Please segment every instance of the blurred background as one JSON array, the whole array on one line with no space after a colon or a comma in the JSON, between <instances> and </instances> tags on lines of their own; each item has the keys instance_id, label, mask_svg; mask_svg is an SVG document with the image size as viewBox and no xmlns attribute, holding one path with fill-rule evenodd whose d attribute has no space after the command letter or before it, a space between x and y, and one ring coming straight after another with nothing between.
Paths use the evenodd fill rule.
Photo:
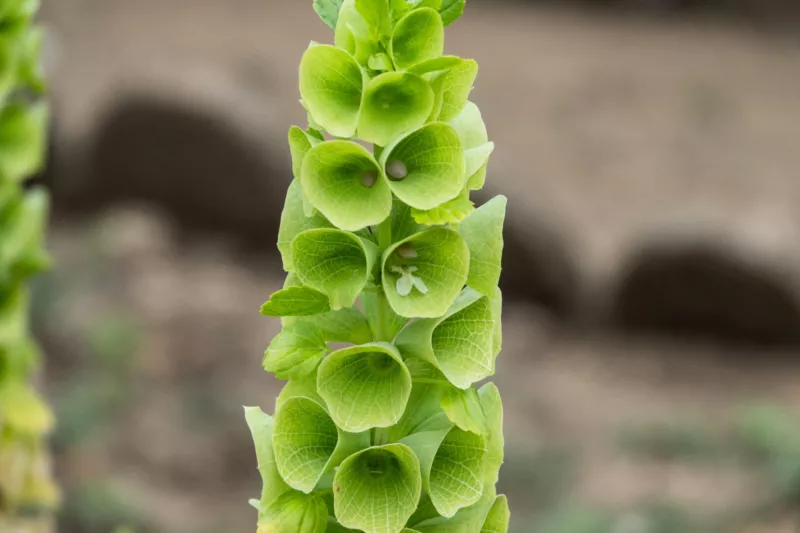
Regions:
<instances>
[{"instance_id":1,"label":"blurred background","mask_svg":"<svg viewBox=\"0 0 800 533\"><path fill-rule=\"evenodd\" d=\"M504 273L506 344L496 378L506 402L507 457L500 484L513 503L512 533L797 533L800 525L800 7L797 0L595 0L589 1L469 0L465 17L449 28L447 51L479 60L481 70L472 99L480 105L496 147L483 200L501 191L510 198ZM259 307L283 281L274 241L291 168L285 133L291 124L304 124L295 71L309 40L331 42L332 35L304 0L45 0L41 17L49 32L48 57L54 112L50 166L41 178L54 192L54 214L49 240L58 267L37 281L34 324L47 353L45 387L60 420L53 442L65 497L61 533L210 533L254 531L255 513L245 502L259 493L260 482L241 405L270 408L280 384L260 369L261 356L279 324L258 314Z\"/></svg>"}]
</instances>

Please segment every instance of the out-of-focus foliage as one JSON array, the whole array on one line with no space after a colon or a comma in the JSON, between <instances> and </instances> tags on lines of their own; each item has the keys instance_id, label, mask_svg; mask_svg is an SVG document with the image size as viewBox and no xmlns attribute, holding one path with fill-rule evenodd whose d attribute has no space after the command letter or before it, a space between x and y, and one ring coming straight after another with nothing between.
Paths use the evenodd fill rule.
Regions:
<instances>
[{"instance_id":1,"label":"out-of-focus foliage","mask_svg":"<svg viewBox=\"0 0 800 533\"><path fill-rule=\"evenodd\" d=\"M50 514L59 502L59 494L50 477L49 457L45 438L54 424L52 413L30 381L39 361L38 347L30 336L28 324L28 295L27 280L48 266L48 259L42 248L48 204L47 194L37 188L23 189L24 181L40 169L43 163L46 132L47 110L40 98L44 87L38 59L42 39L41 30L32 24L39 4L34 0L0 0L0 530L24 533L44 533L50 530Z\"/></svg>"}]
</instances>

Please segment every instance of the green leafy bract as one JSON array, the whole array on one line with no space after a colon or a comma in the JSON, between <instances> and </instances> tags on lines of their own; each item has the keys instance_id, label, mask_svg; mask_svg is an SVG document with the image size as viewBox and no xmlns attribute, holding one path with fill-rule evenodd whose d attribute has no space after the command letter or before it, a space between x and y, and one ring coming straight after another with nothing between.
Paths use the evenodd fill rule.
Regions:
<instances>
[{"instance_id":1,"label":"green leafy bract","mask_svg":"<svg viewBox=\"0 0 800 533\"><path fill-rule=\"evenodd\" d=\"M317 383L318 392L325 401L332 418L337 426L348 432L359 432L374 428L384 428L396 424L403 414L412 388L411 376L396 348L389 343L381 342L341 349L328 356L319 368Z\"/></svg>"},{"instance_id":2,"label":"green leafy bract","mask_svg":"<svg viewBox=\"0 0 800 533\"><path fill-rule=\"evenodd\" d=\"M469 251L464 241L457 232L446 228L432 228L407 238L387 249L383 256L382 267L383 290L391 307L398 315L411 318L416 317L431 318L443 315L459 294L466 281L469 268ZM418 286L403 296L398 289L398 284L404 276L410 275L421 281L427 290L421 291Z\"/></svg>"},{"instance_id":3,"label":"green leafy bract","mask_svg":"<svg viewBox=\"0 0 800 533\"><path fill-rule=\"evenodd\" d=\"M347 232L329 229L318 229L302 232L293 241L293 254L295 271L303 284L327 295L332 309L336 310L346 307L351 307L371 276L373 267L378 251L374 244Z\"/></svg>"},{"instance_id":4,"label":"green leafy bract","mask_svg":"<svg viewBox=\"0 0 800 533\"><path fill-rule=\"evenodd\" d=\"M260 503L260 508L266 510L283 494L292 490L283 480L278 471L273 451L274 419L257 407L245 407L245 417L254 441L258 463L258 469L262 479L262 491Z\"/></svg>"},{"instance_id":5,"label":"green leafy bract","mask_svg":"<svg viewBox=\"0 0 800 533\"><path fill-rule=\"evenodd\" d=\"M507 499L505 495L500 495L496 497L479 533L505 533L508 531L510 516L510 512Z\"/></svg>"},{"instance_id":6,"label":"green leafy bract","mask_svg":"<svg viewBox=\"0 0 800 533\"><path fill-rule=\"evenodd\" d=\"M500 470L504 460L503 409L499 391L493 383L487 383L478 392L482 410L485 417L488 431L487 436L487 454L484 473L485 481L493 485L497 483Z\"/></svg>"},{"instance_id":7,"label":"green leafy bract","mask_svg":"<svg viewBox=\"0 0 800 533\"><path fill-rule=\"evenodd\" d=\"M330 310L330 305L327 296L313 289L306 287L290 287L274 293L271 297L269 301L264 304L261 309L261 313L266 316L286 317L287 316L305 316L321 314Z\"/></svg>"},{"instance_id":8,"label":"green leafy bract","mask_svg":"<svg viewBox=\"0 0 800 533\"><path fill-rule=\"evenodd\" d=\"M328 525L328 511L325 502L320 496L291 491L284 494L275 501L263 514L259 521L257 533L325 533Z\"/></svg>"},{"instance_id":9,"label":"green leafy bract","mask_svg":"<svg viewBox=\"0 0 800 533\"><path fill-rule=\"evenodd\" d=\"M441 17L445 26L450 24L462 16L465 8L466 0L442 0L440 9Z\"/></svg>"},{"instance_id":10,"label":"green leafy bract","mask_svg":"<svg viewBox=\"0 0 800 533\"><path fill-rule=\"evenodd\" d=\"M408 68L425 61L436 58L442 55L444 47L444 28L442 19L436 10L429 8L422 8L413 10L401 18L395 26L391 41L391 53L395 66L402 69Z\"/></svg>"},{"instance_id":11,"label":"green leafy bract","mask_svg":"<svg viewBox=\"0 0 800 533\"><path fill-rule=\"evenodd\" d=\"M44 125L48 118L47 108L42 104L31 106L19 104L8 104L0 110L0 173L5 177L14 181L18 181L39 171L42 165L42 155L45 149L46 131Z\"/></svg>"},{"instance_id":12,"label":"green leafy bract","mask_svg":"<svg viewBox=\"0 0 800 533\"><path fill-rule=\"evenodd\" d=\"M422 78L413 74L402 72L388 72L371 79L365 90L358 132L359 138L380 146L386 146L394 139L402 134L418 128L425 123L434 106L434 94L429 84Z\"/></svg>"},{"instance_id":13,"label":"green leafy bract","mask_svg":"<svg viewBox=\"0 0 800 533\"><path fill-rule=\"evenodd\" d=\"M301 320L287 326L273 339L265 353L263 364L266 371L274 373L277 378L286 380L306 376L314 371L328 350L325 340L313 323Z\"/></svg>"},{"instance_id":14,"label":"green leafy bract","mask_svg":"<svg viewBox=\"0 0 800 533\"><path fill-rule=\"evenodd\" d=\"M289 142L292 159L293 174L295 178L300 178L301 174L303 160L312 147L321 141L300 128L296 126L291 126L289 134Z\"/></svg>"},{"instance_id":15,"label":"green leafy bract","mask_svg":"<svg viewBox=\"0 0 800 533\"><path fill-rule=\"evenodd\" d=\"M390 8L388 0L355 0L355 5L356 9L372 31L374 37L379 39L389 34L392 24Z\"/></svg>"},{"instance_id":16,"label":"green leafy bract","mask_svg":"<svg viewBox=\"0 0 800 533\"><path fill-rule=\"evenodd\" d=\"M457 512L452 518L442 517L429 518L418 523L410 525L421 533L480 533L487 521L496 499L496 492L494 486L488 484L483 491L483 495L478 502Z\"/></svg>"},{"instance_id":17,"label":"green leafy bract","mask_svg":"<svg viewBox=\"0 0 800 533\"><path fill-rule=\"evenodd\" d=\"M444 393L441 400L441 407L450 421L463 430L482 435L488 435L488 427L486 418L477 389L471 387L465 390L459 389L455 387L448 387Z\"/></svg>"},{"instance_id":18,"label":"green leafy bract","mask_svg":"<svg viewBox=\"0 0 800 533\"><path fill-rule=\"evenodd\" d=\"M420 499L422 482L419 461L413 451L403 444L391 444L367 449L348 457L341 465L334 478L334 507L336 517L343 526L360 530L366 533L397 533L403 530L404 525L414 512Z\"/></svg>"},{"instance_id":19,"label":"green leafy bract","mask_svg":"<svg viewBox=\"0 0 800 533\"><path fill-rule=\"evenodd\" d=\"M467 102L460 114L449 122L458 133L465 151L466 173L468 177L467 186L469 190L479 190L484 186L489 157L494 149L494 143L488 142L488 134L479 109L473 102Z\"/></svg>"},{"instance_id":20,"label":"green leafy bract","mask_svg":"<svg viewBox=\"0 0 800 533\"><path fill-rule=\"evenodd\" d=\"M452 384L461 389L466 389L472 384L491 375L495 356L493 350L494 318L490 299L468 287L459 296L449 309L441 317L415 321L401 332L396 341L397 346L405 357L414 357L419 358L433 365L441 371Z\"/></svg>"},{"instance_id":21,"label":"green leafy bract","mask_svg":"<svg viewBox=\"0 0 800 533\"><path fill-rule=\"evenodd\" d=\"M357 9L355 0L344 0L339 15L335 31L335 37L334 41L336 46L345 50L349 53L362 65L366 65L372 56L384 52L380 42L380 30L371 27Z\"/></svg>"},{"instance_id":22,"label":"green leafy bract","mask_svg":"<svg viewBox=\"0 0 800 533\"><path fill-rule=\"evenodd\" d=\"M313 5L316 12L325 23L332 28L336 28L340 10L343 0L314 0Z\"/></svg>"},{"instance_id":23,"label":"green leafy bract","mask_svg":"<svg viewBox=\"0 0 800 533\"><path fill-rule=\"evenodd\" d=\"M379 164L364 147L349 141L334 140L322 143L311 149L306 155L302 168L302 188L310 203L338 228L350 231L357 231L368 226L378 224L389 217L392 204L392 195L387 181Z\"/></svg>"},{"instance_id":24,"label":"green leafy bract","mask_svg":"<svg viewBox=\"0 0 800 533\"><path fill-rule=\"evenodd\" d=\"M464 188L466 177L463 147L456 131L450 125L442 123L430 123L401 138L384 150L380 159L392 190L399 199L411 207L422 210L431 209L456 197Z\"/></svg>"},{"instance_id":25,"label":"green leafy bract","mask_svg":"<svg viewBox=\"0 0 800 533\"><path fill-rule=\"evenodd\" d=\"M301 61L299 77L300 81L300 90L304 103L316 122L327 131L336 137L350 137L354 135L358 124L362 96L365 84L365 79L360 66L354 57L344 50L328 45L313 45L305 53Z\"/></svg>"},{"instance_id":26,"label":"green leafy bract","mask_svg":"<svg viewBox=\"0 0 800 533\"><path fill-rule=\"evenodd\" d=\"M467 284L471 287L491 297L496 292L500 277L503 247L503 229L507 200L504 196L497 196L476 210L462 222L458 230L467 243L470 251L470 266Z\"/></svg>"},{"instance_id":27,"label":"green leafy bract","mask_svg":"<svg viewBox=\"0 0 800 533\"><path fill-rule=\"evenodd\" d=\"M293 242L296 236L307 230L322 228L332 228L330 222L318 213L308 217L305 212L303 192L300 181L296 179L289 186L281 219L277 245L281 254L284 271L294 271L293 252Z\"/></svg>"},{"instance_id":28,"label":"green leafy bract","mask_svg":"<svg viewBox=\"0 0 800 533\"><path fill-rule=\"evenodd\" d=\"M410 71L424 76L430 83L436 96L436 102L430 119L447 122L457 117L466 105L478 73L478 66L475 61L451 56L434 59L417 65L410 70Z\"/></svg>"},{"instance_id":29,"label":"green leafy bract","mask_svg":"<svg viewBox=\"0 0 800 533\"><path fill-rule=\"evenodd\" d=\"M421 210L413 209L412 214L415 221L421 224L430 225L437 225L456 224L460 222L474 211L474 205L470 198L470 189L466 188L457 197L434 208L429 210Z\"/></svg>"},{"instance_id":30,"label":"green leafy bract","mask_svg":"<svg viewBox=\"0 0 800 533\"><path fill-rule=\"evenodd\" d=\"M275 458L278 470L286 483L294 489L306 493L311 493L325 473L330 471L344 459L360 449L366 448L369 444L369 436L364 434L351 434L338 429L322 406L310 398L300 397L293 397L283 402L276 411L273 441Z\"/></svg>"}]
</instances>

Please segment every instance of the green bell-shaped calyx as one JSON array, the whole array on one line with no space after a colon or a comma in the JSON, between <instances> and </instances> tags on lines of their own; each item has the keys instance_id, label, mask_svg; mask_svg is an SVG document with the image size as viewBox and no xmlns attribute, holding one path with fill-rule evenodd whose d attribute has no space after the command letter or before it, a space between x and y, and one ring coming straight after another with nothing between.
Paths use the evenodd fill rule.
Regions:
<instances>
[{"instance_id":1,"label":"green bell-shaped calyx","mask_svg":"<svg viewBox=\"0 0 800 533\"><path fill-rule=\"evenodd\" d=\"M342 462L335 476L333 484L335 514L341 525L368 533L400 533L416 509L421 495L422 481L419 460L410 448L402 444L390 444L369 448L352 455Z\"/></svg>"},{"instance_id":2,"label":"green bell-shaped calyx","mask_svg":"<svg viewBox=\"0 0 800 533\"><path fill-rule=\"evenodd\" d=\"M442 123L430 123L406 135L384 150L380 160L392 191L401 201L414 208L422 210L431 209L454 198L462 191L466 179L464 153L458 134L452 126Z\"/></svg>"},{"instance_id":3,"label":"green bell-shaped calyx","mask_svg":"<svg viewBox=\"0 0 800 533\"><path fill-rule=\"evenodd\" d=\"M446 228L433 228L411 236L387 249L383 255L382 268L382 277L383 289L392 308L398 315L410 318L417 317L428 318L439 317L445 313L459 294L466 281L469 268L469 251L467 245L457 232Z\"/></svg>"},{"instance_id":4,"label":"green bell-shaped calyx","mask_svg":"<svg viewBox=\"0 0 800 533\"><path fill-rule=\"evenodd\" d=\"M273 450L273 438L275 423L274 418L266 414L259 407L245 407L245 417L251 433L255 446L258 469L262 479L262 491L259 507L264 510L268 509L281 495L292 490L284 481L277 468Z\"/></svg>"},{"instance_id":5,"label":"green bell-shaped calyx","mask_svg":"<svg viewBox=\"0 0 800 533\"><path fill-rule=\"evenodd\" d=\"M411 377L396 348L388 343L381 342L351 347L339 350L329 355L320 366L317 378L318 393L325 401L331 416L336 425L346 431L355 433L374 428L384 428L395 424L402 417L411 392L412 384Z\"/></svg>"},{"instance_id":6,"label":"green bell-shaped calyx","mask_svg":"<svg viewBox=\"0 0 800 533\"><path fill-rule=\"evenodd\" d=\"M271 342L265 353L263 364L265 370L274 374L279 379L293 379L306 376L313 372L328 351L326 340L314 323L304 320L299 320L287 325L283 329Z\"/></svg>"},{"instance_id":7,"label":"green bell-shaped calyx","mask_svg":"<svg viewBox=\"0 0 800 533\"><path fill-rule=\"evenodd\" d=\"M348 232L331 229L313 229L299 234L293 241L293 261L296 274L303 284L328 296L331 308L335 310L353 306L358 295L364 288L371 275L378 251L374 244Z\"/></svg>"},{"instance_id":8,"label":"green bell-shaped calyx","mask_svg":"<svg viewBox=\"0 0 800 533\"><path fill-rule=\"evenodd\" d=\"M505 496L497 496L493 485L488 485L484 488L483 495L478 502L459 511L451 518L441 516L425 519L415 524L409 524L420 533L506 533L508 529L508 523L502 520L508 516L503 507L507 510L507 502Z\"/></svg>"},{"instance_id":9,"label":"green bell-shaped calyx","mask_svg":"<svg viewBox=\"0 0 800 533\"><path fill-rule=\"evenodd\" d=\"M325 533L328 525L328 510L325 502L321 496L292 491L284 494L268 508L263 513L259 520L257 533Z\"/></svg>"},{"instance_id":10,"label":"green bell-shaped calyx","mask_svg":"<svg viewBox=\"0 0 800 533\"><path fill-rule=\"evenodd\" d=\"M337 227L349 231L356 231L368 226L378 224L390 215L392 203L392 195L387 181L379 164L364 147L349 141L334 140L322 143L312 148L306 155L302 166L301 179L303 192L313 206Z\"/></svg>"},{"instance_id":11,"label":"green bell-shaped calyx","mask_svg":"<svg viewBox=\"0 0 800 533\"><path fill-rule=\"evenodd\" d=\"M396 343L404 357L417 357L437 367L451 383L460 389L466 389L472 384L491 375L495 356L493 338L495 327L495 319L490 299L468 287L442 316L417 321L405 328L398 336Z\"/></svg>"},{"instance_id":12,"label":"green bell-shaped calyx","mask_svg":"<svg viewBox=\"0 0 800 533\"><path fill-rule=\"evenodd\" d=\"M394 139L402 134L418 128L425 123L434 106L435 96L429 84L419 76L404 72L387 72L372 79L367 86L364 95L358 132L359 138L380 146L386 146Z\"/></svg>"},{"instance_id":13,"label":"green bell-shaped calyx","mask_svg":"<svg viewBox=\"0 0 800 533\"><path fill-rule=\"evenodd\" d=\"M406 69L422 62L442 56L444 46L444 25L441 17L436 10L429 8L422 8L413 10L401 18L395 26L391 41L391 53L395 66L400 69Z\"/></svg>"},{"instance_id":14,"label":"green bell-shaped calyx","mask_svg":"<svg viewBox=\"0 0 800 533\"><path fill-rule=\"evenodd\" d=\"M312 45L306 50L301 61L299 72L300 91L304 104L317 124L336 137L351 137L355 134L358 124L362 97L366 80L359 64L350 53L334 46L326 45Z\"/></svg>"},{"instance_id":15,"label":"green bell-shaped calyx","mask_svg":"<svg viewBox=\"0 0 800 533\"><path fill-rule=\"evenodd\" d=\"M470 266L467 284L471 287L489 296L494 296L500 279L503 248L504 247L503 232L507 201L504 196L497 196L476 210L463 220L459 227L459 232L467 243L470 251Z\"/></svg>"},{"instance_id":16,"label":"green bell-shaped calyx","mask_svg":"<svg viewBox=\"0 0 800 533\"><path fill-rule=\"evenodd\" d=\"M369 436L365 434L351 434L338 429L322 405L309 398L303 397L292 397L282 402L276 412L273 442L275 458L278 470L286 483L294 489L306 493L313 491L325 473L329 472L349 455L369 445Z\"/></svg>"},{"instance_id":17,"label":"green bell-shaped calyx","mask_svg":"<svg viewBox=\"0 0 800 533\"><path fill-rule=\"evenodd\" d=\"M453 426L445 416L435 415L417 428L417 432L399 441L413 449L419 459L423 480L423 486L438 514L449 518L454 516L458 510L471 505L480 500L484 487L484 472L487 453L487 447L485 439L479 435Z\"/></svg>"}]
</instances>

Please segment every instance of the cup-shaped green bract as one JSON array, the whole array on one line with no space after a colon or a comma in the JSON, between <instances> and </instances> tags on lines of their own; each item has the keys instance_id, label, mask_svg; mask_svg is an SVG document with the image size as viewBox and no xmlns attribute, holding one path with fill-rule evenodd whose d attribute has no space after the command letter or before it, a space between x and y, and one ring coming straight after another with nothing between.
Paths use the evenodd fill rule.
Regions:
<instances>
[{"instance_id":1,"label":"cup-shaped green bract","mask_svg":"<svg viewBox=\"0 0 800 533\"><path fill-rule=\"evenodd\" d=\"M411 11L398 21L394 29L391 41L391 53L396 68L405 69L427 60L433 59L442 55L444 47L444 25L438 12L430 8L424 8Z\"/></svg>"},{"instance_id":2,"label":"cup-shaped green bract","mask_svg":"<svg viewBox=\"0 0 800 533\"><path fill-rule=\"evenodd\" d=\"M370 225L378 224L390 216L392 204L392 194L382 170L371 154L361 145L348 141L335 140L322 143L313 148L307 153L302 166L301 179L303 191L310 203L338 228L350 231L356 231Z\"/></svg>"},{"instance_id":3,"label":"cup-shaped green bract","mask_svg":"<svg viewBox=\"0 0 800 533\"><path fill-rule=\"evenodd\" d=\"M505 496L497 496L493 485L487 485L484 489L484 493L478 502L457 512L452 518L442 517L436 517L425 519L415 524L409 524L420 533L506 533L508 529L508 523L502 520L508 516L504 511L504 506L507 510L507 502Z\"/></svg>"},{"instance_id":4,"label":"cup-shaped green bract","mask_svg":"<svg viewBox=\"0 0 800 533\"><path fill-rule=\"evenodd\" d=\"M461 389L466 389L472 384L492 374L494 355L493 335L495 330L494 315L489 298L467 287L454 303L442 316L417 321L405 328L398 336L396 343L404 357L415 357L425 360L440 370L452 384Z\"/></svg>"},{"instance_id":5,"label":"cup-shaped green bract","mask_svg":"<svg viewBox=\"0 0 800 533\"><path fill-rule=\"evenodd\" d=\"M333 227L330 222L318 213L310 216L306 215L304 207L304 196L300 180L294 179L288 189L280 224L277 243L282 259L284 271L294 271L293 252L293 240L301 233L307 230Z\"/></svg>"},{"instance_id":6,"label":"cup-shaped green bract","mask_svg":"<svg viewBox=\"0 0 800 533\"><path fill-rule=\"evenodd\" d=\"M493 383L487 383L478 392L482 409L487 425L487 453L484 472L485 483L496 484L499 478L499 473L504 460L503 412L503 406L499 391Z\"/></svg>"},{"instance_id":7,"label":"cup-shaped green bract","mask_svg":"<svg viewBox=\"0 0 800 533\"><path fill-rule=\"evenodd\" d=\"M391 307L398 315L409 318L418 317L427 318L438 317L444 314L459 294L465 284L469 268L469 251L467 245L458 233L451 229L438 227L414 235L388 248L383 256L382 267L383 290ZM410 277L413 285L410 289L404 285Z\"/></svg>"},{"instance_id":8,"label":"cup-shaped green bract","mask_svg":"<svg viewBox=\"0 0 800 533\"><path fill-rule=\"evenodd\" d=\"M434 457L428 477L428 493L436 509L442 516L451 517L460 509L473 504L481 498L484 483L483 478L484 464L487 452L485 441L480 435L454 427L446 436Z\"/></svg>"},{"instance_id":9,"label":"cup-shaped green bract","mask_svg":"<svg viewBox=\"0 0 800 533\"><path fill-rule=\"evenodd\" d=\"M369 444L368 436L347 433L337 428L322 405L309 398L301 397L294 397L285 401L277 410L275 417L275 429L273 437L274 454L278 470L286 483L294 489L306 493L313 491L324 474L330 471L346 457Z\"/></svg>"},{"instance_id":10,"label":"cup-shaped green bract","mask_svg":"<svg viewBox=\"0 0 800 533\"><path fill-rule=\"evenodd\" d=\"M257 533L325 533L328 526L328 508L323 498L317 495L312 495L294 491L284 494L270 506L259 521Z\"/></svg>"},{"instance_id":11,"label":"cup-shaped green bract","mask_svg":"<svg viewBox=\"0 0 800 533\"><path fill-rule=\"evenodd\" d=\"M419 76L405 72L387 72L372 79L367 86L364 95L358 132L359 138L380 146L386 146L394 139L402 134L418 128L425 123L433 108L435 99L433 91L429 84Z\"/></svg>"},{"instance_id":12,"label":"cup-shaped green bract","mask_svg":"<svg viewBox=\"0 0 800 533\"><path fill-rule=\"evenodd\" d=\"M331 229L316 229L306 231L298 235L293 242L293 261L296 274L303 284L328 296L331 308L335 310L352 306L370 278L378 251L374 244L348 232Z\"/></svg>"},{"instance_id":13,"label":"cup-shaped green bract","mask_svg":"<svg viewBox=\"0 0 800 533\"><path fill-rule=\"evenodd\" d=\"M457 131L464 147L467 179L467 186L469 190L479 190L484 186L488 161L494 149L494 143L489 142L487 130L478 107L473 102L467 102L460 114L449 122Z\"/></svg>"},{"instance_id":14,"label":"cup-shaped green bract","mask_svg":"<svg viewBox=\"0 0 800 533\"><path fill-rule=\"evenodd\" d=\"M271 342L265 353L265 357L263 363L264 369L275 374L278 379L291 379L303 377L313 372L328 351L326 341L320 329L312 322L305 320L299 320L285 327Z\"/></svg>"},{"instance_id":15,"label":"cup-shaped green bract","mask_svg":"<svg viewBox=\"0 0 800 533\"><path fill-rule=\"evenodd\" d=\"M464 153L458 134L452 126L442 123L430 123L399 139L385 150L380 158L392 190L401 201L414 208L424 210L431 209L454 198L462 191L466 179Z\"/></svg>"},{"instance_id":16,"label":"cup-shaped green bract","mask_svg":"<svg viewBox=\"0 0 800 533\"><path fill-rule=\"evenodd\" d=\"M339 137L352 137L355 133L358 125L361 103L365 82L365 78L360 66L354 57L344 50L331 45L311 45L304 54L300 64L299 75L300 91L304 104L317 123L332 135Z\"/></svg>"},{"instance_id":17,"label":"cup-shaped green bract","mask_svg":"<svg viewBox=\"0 0 800 533\"><path fill-rule=\"evenodd\" d=\"M422 480L419 461L413 451L403 444L391 444L368 448L349 457L341 464L335 476L333 485L334 495L334 509L336 517L343 526L356 529L367 533L400 533L416 509L421 495Z\"/></svg>"},{"instance_id":18,"label":"cup-shaped green bract","mask_svg":"<svg viewBox=\"0 0 800 533\"><path fill-rule=\"evenodd\" d=\"M395 424L402 416L411 392L412 384L411 377L398 351L392 344L381 342L346 348L334 352L327 357L320 366L317 378L318 393L325 401L331 416L336 425L346 431L355 433L374 428L384 428Z\"/></svg>"},{"instance_id":19,"label":"cup-shaped green bract","mask_svg":"<svg viewBox=\"0 0 800 533\"><path fill-rule=\"evenodd\" d=\"M338 0L341 4L335 31L334 41L337 47L344 49L354 56L360 64L366 65L371 56L381 51L379 28L372 28L359 11L356 5L356 0Z\"/></svg>"},{"instance_id":20,"label":"cup-shaped green bract","mask_svg":"<svg viewBox=\"0 0 800 533\"><path fill-rule=\"evenodd\" d=\"M430 120L450 121L461 113L468 100L478 73L478 65L474 60L464 59L452 56L443 56L414 66L408 71L424 76L433 88L436 99Z\"/></svg>"}]
</instances>

